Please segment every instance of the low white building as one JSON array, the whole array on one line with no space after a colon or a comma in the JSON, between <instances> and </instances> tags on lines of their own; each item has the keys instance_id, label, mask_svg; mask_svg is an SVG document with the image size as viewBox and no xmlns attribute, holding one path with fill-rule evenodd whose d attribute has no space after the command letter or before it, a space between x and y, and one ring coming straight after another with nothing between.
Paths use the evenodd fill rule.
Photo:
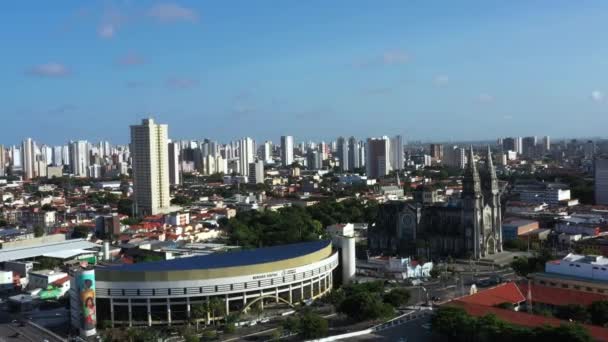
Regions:
<instances>
[{"instance_id":1,"label":"low white building","mask_svg":"<svg viewBox=\"0 0 608 342\"><path fill-rule=\"evenodd\" d=\"M355 231L354 224L350 223L347 223L343 224L336 224L328 226L327 225L326 231L329 235L332 238L336 236L341 236L354 237L355 235Z\"/></svg>"},{"instance_id":2,"label":"low white building","mask_svg":"<svg viewBox=\"0 0 608 342\"><path fill-rule=\"evenodd\" d=\"M591 279L595 280L608 281L608 258L602 256L588 255L580 255L571 253L562 259L550 261L545 264L545 272L550 273L568 276Z\"/></svg>"},{"instance_id":3,"label":"low white building","mask_svg":"<svg viewBox=\"0 0 608 342\"><path fill-rule=\"evenodd\" d=\"M68 276L68 273L51 270L41 270L39 271L33 271L29 272L28 277L29 279L28 284L28 288L32 289L37 288L45 289L51 284L56 281Z\"/></svg>"}]
</instances>

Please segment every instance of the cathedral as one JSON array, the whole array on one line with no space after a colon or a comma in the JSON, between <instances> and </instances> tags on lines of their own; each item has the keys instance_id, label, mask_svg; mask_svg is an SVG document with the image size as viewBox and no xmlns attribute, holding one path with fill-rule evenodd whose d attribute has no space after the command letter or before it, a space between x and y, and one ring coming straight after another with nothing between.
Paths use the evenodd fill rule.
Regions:
<instances>
[{"instance_id":1,"label":"cathedral","mask_svg":"<svg viewBox=\"0 0 608 342\"><path fill-rule=\"evenodd\" d=\"M415 255L430 258L450 256L455 257L468 257L481 260L491 254L502 252L502 235L501 194L491 153L488 149L484 166L478 171L471 146L463 179L460 201L443 204L423 205L416 203L401 201L392 201L381 205L375 224L368 229L368 249L375 254L411 256Z\"/></svg>"}]
</instances>

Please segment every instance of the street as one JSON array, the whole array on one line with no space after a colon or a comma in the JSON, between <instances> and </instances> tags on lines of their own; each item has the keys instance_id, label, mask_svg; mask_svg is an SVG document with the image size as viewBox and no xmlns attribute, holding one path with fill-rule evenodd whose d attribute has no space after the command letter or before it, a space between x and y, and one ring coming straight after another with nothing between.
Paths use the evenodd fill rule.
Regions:
<instances>
[{"instance_id":1,"label":"street","mask_svg":"<svg viewBox=\"0 0 608 342\"><path fill-rule=\"evenodd\" d=\"M396 325L374 333L356 337L352 337L347 340L352 341L393 341L397 342L401 341L406 342L418 342L431 341L432 335L430 329L430 325L431 315L425 315L425 316L412 320L400 325Z\"/></svg>"}]
</instances>

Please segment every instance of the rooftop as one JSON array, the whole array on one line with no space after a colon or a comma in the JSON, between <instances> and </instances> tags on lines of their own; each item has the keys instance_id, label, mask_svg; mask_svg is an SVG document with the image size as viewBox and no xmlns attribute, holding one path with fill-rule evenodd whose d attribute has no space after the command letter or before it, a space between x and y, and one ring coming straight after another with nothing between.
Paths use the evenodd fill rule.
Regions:
<instances>
[{"instance_id":1,"label":"rooftop","mask_svg":"<svg viewBox=\"0 0 608 342\"><path fill-rule=\"evenodd\" d=\"M531 293L533 302L554 305L560 305L577 304L585 306L590 306L594 301L608 300L608 295L606 295L575 290L546 286L535 284L531 284ZM525 294L528 292L528 282L519 282L517 285L521 292Z\"/></svg>"},{"instance_id":2,"label":"rooftop","mask_svg":"<svg viewBox=\"0 0 608 342\"><path fill-rule=\"evenodd\" d=\"M4 249L0 249L0 262L12 261L31 258L64 251L88 249L100 246L83 239L73 239L64 241L52 243L47 243L43 245L10 248Z\"/></svg>"},{"instance_id":3,"label":"rooftop","mask_svg":"<svg viewBox=\"0 0 608 342\"><path fill-rule=\"evenodd\" d=\"M481 291L471 295L460 298L458 300L463 302L487 306L493 306L507 302L513 304L518 304L525 301L526 299L515 283L509 282Z\"/></svg>"},{"instance_id":4,"label":"rooftop","mask_svg":"<svg viewBox=\"0 0 608 342\"><path fill-rule=\"evenodd\" d=\"M587 263L587 264L598 265L608 265L608 258L602 257L604 256L592 255L580 255L571 253L562 259L562 260L566 262Z\"/></svg>"},{"instance_id":5,"label":"rooftop","mask_svg":"<svg viewBox=\"0 0 608 342\"><path fill-rule=\"evenodd\" d=\"M164 271L171 270L175 271L207 269L222 268L244 266L274 262L298 257L313 253L328 246L331 242L328 240L319 240L321 241L307 242L277 246L232 252L220 253L154 262L116 265L107 267L108 270L113 270L135 272L158 271Z\"/></svg>"}]
</instances>

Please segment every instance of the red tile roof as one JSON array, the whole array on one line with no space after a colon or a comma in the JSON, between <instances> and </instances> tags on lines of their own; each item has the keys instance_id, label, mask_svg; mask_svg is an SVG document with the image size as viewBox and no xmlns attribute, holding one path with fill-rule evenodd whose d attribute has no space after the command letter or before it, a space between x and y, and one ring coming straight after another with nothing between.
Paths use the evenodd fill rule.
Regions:
<instances>
[{"instance_id":1,"label":"red tile roof","mask_svg":"<svg viewBox=\"0 0 608 342\"><path fill-rule=\"evenodd\" d=\"M475 294L457 299L462 302L486 306L494 306L503 303L508 302L513 304L517 304L526 300L525 297L515 283L510 282L508 283L501 284L495 287L480 291Z\"/></svg>"},{"instance_id":2,"label":"red tile roof","mask_svg":"<svg viewBox=\"0 0 608 342\"><path fill-rule=\"evenodd\" d=\"M585 306L588 306L595 301L608 300L608 295L604 295L595 293L591 293L580 291L540 285L536 284L531 284L532 303L540 303L552 305L560 305L577 304ZM522 282L517 284L522 293L524 293L527 297L528 286L528 282Z\"/></svg>"},{"instance_id":3,"label":"red tile roof","mask_svg":"<svg viewBox=\"0 0 608 342\"><path fill-rule=\"evenodd\" d=\"M57 286L58 286L62 285L70 280L70 278L69 276L65 276L65 277L59 279L51 283L53 284Z\"/></svg>"},{"instance_id":4,"label":"red tile roof","mask_svg":"<svg viewBox=\"0 0 608 342\"><path fill-rule=\"evenodd\" d=\"M477 317L481 317L490 314L494 314L500 319L515 325L527 327L535 327L545 325L558 326L564 324L568 324L569 322L557 319L510 310L494 307L464 302L460 300L456 300L449 303L448 305L459 306L466 310L468 314ZM590 334L595 340L602 341L608 341L608 329L603 327L588 325L582 325Z\"/></svg>"}]
</instances>

